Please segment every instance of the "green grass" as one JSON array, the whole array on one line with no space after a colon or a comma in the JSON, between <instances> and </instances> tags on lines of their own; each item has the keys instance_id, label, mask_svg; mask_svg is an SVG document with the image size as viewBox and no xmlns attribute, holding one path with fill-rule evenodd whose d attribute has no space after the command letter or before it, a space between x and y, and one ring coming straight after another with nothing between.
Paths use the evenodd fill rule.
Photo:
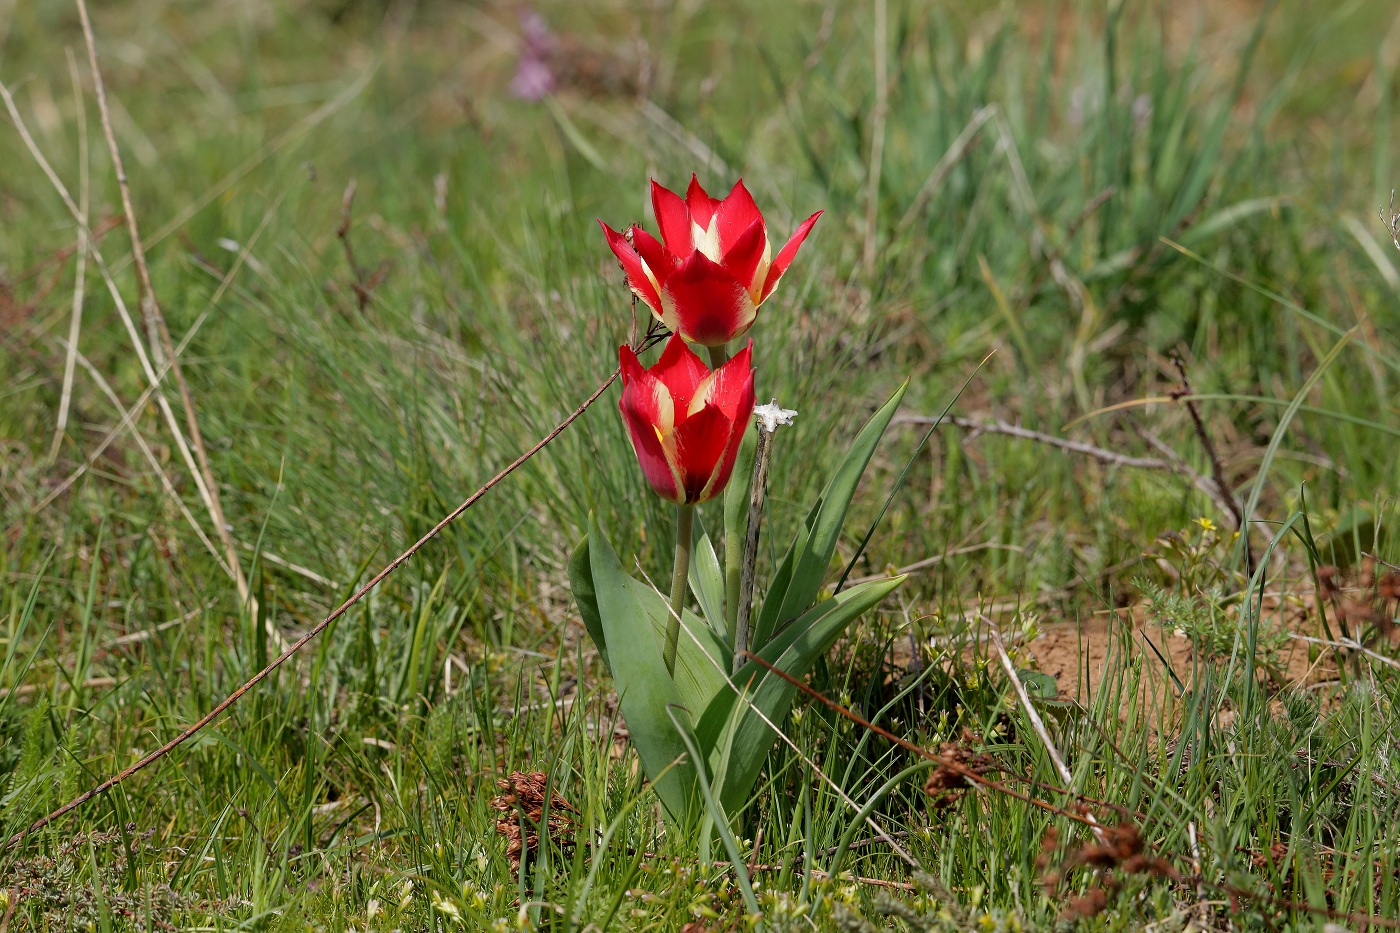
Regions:
<instances>
[{"instance_id":1,"label":"green grass","mask_svg":"<svg viewBox=\"0 0 1400 933\"><path fill-rule=\"evenodd\" d=\"M509 97L516 12L503 5L337 3L159 4L142 0L98 9L94 26L156 288L177 343L199 322L183 361L232 533L265 619L252 618L128 431L65 493L37 508L122 418L81 364L58 460L50 462L74 280L72 219L10 126L0 134L0 832L7 836L177 734L275 655L264 622L294 638L565 415L611 371L630 324L630 302L595 222L644 221L647 174L676 187L694 170L714 189L743 174L780 236L813 209L828 211L753 332L760 394L801 412L776 445L760 579L867 414L908 377L907 413L936 414L993 350L956 407L1137 456L1160 456L1145 431L1206 475L1211 466L1180 403L1102 409L1171 392L1180 351L1236 499L1252 505L1256 555L1291 521L1252 582L1229 546L1173 583L1160 535L1232 520L1180 474L1116 467L1025 440L939 428L853 572L863 576L951 551L859 624L815 683L928 749L975 729L1008 772L1061 783L984 640L979 606L1009 631L1110 618L1109 670L1092 698L1044 710L1081 792L1137 812L1147 843L1186 874L1197 835L1208 926L1322 930L1326 917L1226 893L1222 884L1344 913L1399 916L1395 668L1353 658L1340 685L1279 690L1258 665L1284 628L1319 636L1311 565L1399 559L1394 529L1400 261L1373 215L1394 182L1395 10L1378 0L1329 8L1284 0L1261 23L1241 14L1195 15L1030 2L983 14L960 2L888 3L884 117L876 116L875 6L684 4L631 17L621 4L543 7L574 59L575 82L546 105ZM671 515L634 469L614 391L290 663L176 753L0 857L0 884L30 887L9 921L18 929L214 928L671 930L714 913L713 930L745 921L733 873L698 863L691 840L668 838L619 727L611 689L571 602L564 565L592 510L654 581L669 573ZM1080 826L1006 796L979 792L939 809L916 773L875 794L917 759L817 705L799 705L736 832L762 869L753 873L767 928L1015 929L1054 928L1068 901L1101 883L1083 867L1047 889L1036 861L1049 826L1061 833L1055 862L1090 838ZM80 123L85 126L94 219L121 212L71 6L18 3L0 45L0 76L65 185L80 191ZM489 799L511 769L544 770L579 811L579 846L548 846L521 876L512 873ZM89 262L79 349L127 406L147 387L107 288ZM1198 912L1196 885L1130 875L1086 927L1182 929ZM1180 695L1120 610L1146 593L1156 611L1187 619L1203 650ZM887 845L858 845L841 867L851 878L821 879L855 812L863 803L953 902L921 921L923 893L856 879L913 884L914 870ZM857 497L839 559L848 561L921 435L892 427ZM212 536L208 515L154 404L133 422L194 520ZM361 268L385 271L362 309L337 229L348 182L357 181L350 240ZM100 242L126 304L136 308L136 281L120 226ZM907 645L935 638L915 684ZM75 102L64 48L73 48L84 88ZM886 921L891 896L914 913ZM985 106L972 142L952 148Z\"/></svg>"}]
</instances>

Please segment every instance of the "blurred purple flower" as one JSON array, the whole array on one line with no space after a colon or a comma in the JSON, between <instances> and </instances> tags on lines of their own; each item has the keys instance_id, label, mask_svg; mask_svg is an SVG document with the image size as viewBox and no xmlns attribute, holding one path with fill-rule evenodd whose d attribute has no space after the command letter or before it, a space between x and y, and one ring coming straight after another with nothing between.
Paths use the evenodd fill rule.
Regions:
<instances>
[{"instance_id":1,"label":"blurred purple flower","mask_svg":"<svg viewBox=\"0 0 1400 933\"><path fill-rule=\"evenodd\" d=\"M556 85L555 74L549 63L556 44L554 35L550 32L542 17L532 10L525 10L520 14L521 34L521 50L515 74L510 85L511 93L522 100L537 101L552 93Z\"/></svg>"}]
</instances>

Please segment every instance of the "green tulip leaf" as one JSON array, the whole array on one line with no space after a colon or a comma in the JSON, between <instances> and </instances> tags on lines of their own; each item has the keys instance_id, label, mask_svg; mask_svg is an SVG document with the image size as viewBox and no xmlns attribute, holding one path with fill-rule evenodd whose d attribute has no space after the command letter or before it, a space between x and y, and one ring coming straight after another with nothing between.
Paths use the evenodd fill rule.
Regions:
<instances>
[{"instance_id":1,"label":"green tulip leaf","mask_svg":"<svg viewBox=\"0 0 1400 933\"><path fill-rule=\"evenodd\" d=\"M711 632L722 642L727 641L727 632L723 614L724 600L724 577L715 551L709 535L702 533L695 545L689 569L689 583Z\"/></svg>"},{"instance_id":2,"label":"green tulip leaf","mask_svg":"<svg viewBox=\"0 0 1400 933\"><path fill-rule=\"evenodd\" d=\"M723 689L704 710L695 730L701 745L708 752L720 802L726 811L735 812L746 803L776 734L763 717L777 726L786 717L797 687L751 660L732 677L733 683L747 694L743 700L731 689ZM755 653L779 670L795 678L801 678L858 616L876 605L905 580L904 576L866 582L816 604Z\"/></svg>"},{"instance_id":3,"label":"green tulip leaf","mask_svg":"<svg viewBox=\"0 0 1400 933\"><path fill-rule=\"evenodd\" d=\"M611 674L611 665L609 661L604 630L598 606L590 560L589 537L585 536L572 552L568 566L571 589L587 632L597 648L604 663Z\"/></svg>"},{"instance_id":4,"label":"green tulip leaf","mask_svg":"<svg viewBox=\"0 0 1400 933\"><path fill-rule=\"evenodd\" d=\"M704 709L721 690L727 689L724 673L731 667L731 652L698 616L687 609L682 612L681 630L678 642L673 684L682 704L689 709ZM666 624L670 616L669 600L644 583L625 575L626 582L652 628L652 635L658 647L664 643Z\"/></svg>"},{"instance_id":5,"label":"green tulip leaf","mask_svg":"<svg viewBox=\"0 0 1400 933\"><path fill-rule=\"evenodd\" d=\"M671 766L685 751L685 746L667 710L669 705L684 703L662 660L662 639L652 618L654 607L649 607L638 592L636 582L625 573L594 516L590 515L588 548L591 583L601 627L610 649L608 655L620 698L620 708L642 764L669 816L683 824L688 820L695 797L694 768Z\"/></svg>"},{"instance_id":6,"label":"green tulip leaf","mask_svg":"<svg viewBox=\"0 0 1400 933\"><path fill-rule=\"evenodd\" d=\"M786 621L797 617L811 606L819 591L838 543L843 523L860 479L880 439L900 404L907 387L905 382L869 420L856 437L844 459L829 481L803 526L799 529L780 566L765 598L751 637L751 644L762 647Z\"/></svg>"}]
</instances>

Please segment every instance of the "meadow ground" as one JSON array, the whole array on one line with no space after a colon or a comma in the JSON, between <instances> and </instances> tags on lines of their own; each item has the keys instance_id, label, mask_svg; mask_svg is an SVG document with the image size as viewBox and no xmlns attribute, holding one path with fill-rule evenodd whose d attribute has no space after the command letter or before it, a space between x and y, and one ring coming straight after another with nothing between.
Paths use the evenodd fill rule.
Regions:
<instances>
[{"instance_id":1,"label":"meadow ground","mask_svg":"<svg viewBox=\"0 0 1400 933\"><path fill-rule=\"evenodd\" d=\"M669 930L1376 929L1400 916L1396 487L1400 386L1400 245L1375 215L1394 187L1400 20L1391 2L1065 3L540 3L535 26L519 4L338 0L101 3L92 18L111 120L171 346L145 328L138 272L76 8L63 0L0 3L0 78L11 100L0 146L0 828L6 839L192 724L582 401L612 369L632 322L629 297L594 219L651 225L645 179L726 187L742 174L781 234L816 208L827 211L755 330L759 392L801 412L776 444L758 576L764 580L859 424L906 378L911 388L858 493L837 559L847 562L888 501L854 576L911 568L911 578L839 644L811 685L915 746L972 762L1002 784L964 792L931 762L814 701L798 704L736 829L749 860L741 872L665 830L569 591L566 562L592 511L653 580L669 573L669 511L640 478L612 391L271 677L171 755L0 852L0 929ZM491 803L508 773L540 771L570 806L518 870L507 837L531 822ZM536 101L511 90L526 32L553 87ZM750 877L764 917L747 916L740 878ZM160 378L173 349L188 393Z\"/></svg>"}]
</instances>

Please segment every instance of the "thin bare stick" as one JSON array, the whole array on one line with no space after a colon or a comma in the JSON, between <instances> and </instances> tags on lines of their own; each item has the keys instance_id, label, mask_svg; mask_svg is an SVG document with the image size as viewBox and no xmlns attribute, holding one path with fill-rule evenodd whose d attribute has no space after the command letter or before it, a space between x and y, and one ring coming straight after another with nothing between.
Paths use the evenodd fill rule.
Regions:
<instances>
[{"instance_id":1,"label":"thin bare stick","mask_svg":"<svg viewBox=\"0 0 1400 933\"><path fill-rule=\"evenodd\" d=\"M113 128L86 0L75 0L83 30L101 123L118 183L120 195L130 235L133 260L137 270L143 319L147 328L151 354L159 366L168 364L181 399L189 442L197 461L197 472L205 489L205 498L215 533L223 546L227 563L234 577L242 606L256 616L257 609L239 560L238 552L226 520L200 429L192 396L174 351L174 343L158 304L140 235L137 218L131 199L130 188ZM268 618L269 634L277 645L285 645L285 641Z\"/></svg>"},{"instance_id":2,"label":"thin bare stick","mask_svg":"<svg viewBox=\"0 0 1400 933\"><path fill-rule=\"evenodd\" d=\"M1106 464L1139 469L1152 469L1173 472L1182 472L1180 465L1158 458L1134 457L1086 443L1067 439L1014 425L997 418L977 419L949 415L943 417L942 423L969 431L973 437L982 434L998 434L1032 441L1087 456ZM931 425L938 421L936 417L915 415L897 415L892 421L897 424Z\"/></svg>"},{"instance_id":3,"label":"thin bare stick","mask_svg":"<svg viewBox=\"0 0 1400 933\"><path fill-rule=\"evenodd\" d=\"M938 565L949 557L958 556L989 550L1000 550L1024 553L1025 548L1018 545L1010 545L993 542L985 542L978 544L954 548L939 554L928 557L897 569L890 573L880 573L849 579L848 585L853 586L875 580L904 575L922 570Z\"/></svg>"},{"instance_id":4,"label":"thin bare stick","mask_svg":"<svg viewBox=\"0 0 1400 933\"><path fill-rule=\"evenodd\" d=\"M227 573L229 570L218 550L185 504L155 455L134 424L130 426L130 433L160 481L163 489L177 507L196 535L209 551L217 564ZM77 360L118 412L123 411L123 405L101 372L78 350L75 354Z\"/></svg>"},{"instance_id":5,"label":"thin bare stick","mask_svg":"<svg viewBox=\"0 0 1400 933\"><path fill-rule=\"evenodd\" d=\"M354 254L349 234L351 229L353 203L357 188L357 182L353 177L349 182L343 194L341 213L341 222L335 233L340 240L353 278L352 289L356 296L358 309L362 312L366 310L370 300L370 289L367 285L365 275Z\"/></svg>"},{"instance_id":6,"label":"thin bare stick","mask_svg":"<svg viewBox=\"0 0 1400 933\"><path fill-rule=\"evenodd\" d=\"M1051 738L1022 683L1006 650L997 627L988 619L981 617L989 626L990 640L1011 683L1024 712L1041 741L1065 786L1074 794L1074 780L1072 774ZM1094 834L1100 843L1107 841L1102 828L1091 814L1086 814Z\"/></svg>"},{"instance_id":7,"label":"thin bare stick","mask_svg":"<svg viewBox=\"0 0 1400 933\"><path fill-rule=\"evenodd\" d=\"M168 360L166 366L160 370L133 404L125 411L119 424L109 432L88 456L86 461L60 483L31 510L31 514L37 514L58 498L91 468L115 439L130 426L137 415L144 410L148 399L155 393L170 370L170 365ZM203 311L190 327L175 350L172 359L178 360L211 313L250 254L253 247L272 218L281 200L280 196L265 214L259 226L249 238Z\"/></svg>"},{"instance_id":8,"label":"thin bare stick","mask_svg":"<svg viewBox=\"0 0 1400 933\"><path fill-rule=\"evenodd\" d=\"M1381 208L1379 213L1382 224L1391 238L1396 248L1400 251L1400 214L1394 210L1395 190L1392 189L1389 208Z\"/></svg>"},{"instance_id":9,"label":"thin bare stick","mask_svg":"<svg viewBox=\"0 0 1400 933\"><path fill-rule=\"evenodd\" d=\"M1197 488L1219 505L1228 509L1229 499L1221 496L1215 483L1190 467L1187 463L1154 437L1143 435L1147 440L1168 456L1168 459L1130 456L1090 444L1024 428L995 418L975 419L949 415L941 419L943 423L969 431L972 438L982 434L995 434L1025 439L1089 457L1109 465L1170 472L1188 477ZM931 425L938 422L937 417L921 415L897 415L893 420L893 424Z\"/></svg>"},{"instance_id":10,"label":"thin bare stick","mask_svg":"<svg viewBox=\"0 0 1400 933\"><path fill-rule=\"evenodd\" d=\"M1289 633L1290 638L1314 644L1353 651L1357 651L1383 664L1391 667L1400 668L1400 662L1394 659L1378 653L1361 644L1353 639L1347 638L1332 640L1300 635L1295 633Z\"/></svg>"},{"instance_id":11,"label":"thin bare stick","mask_svg":"<svg viewBox=\"0 0 1400 933\"><path fill-rule=\"evenodd\" d=\"M72 49L66 49L77 115L79 151L79 200L81 220L75 250L76 254L75 279L68 342L69 348L65 358L65 366L55 430L48 457L50 463L56 462L66 432L76 361L75 357L81 330L87 256L86 234L81 228L86 227L89 208L90 178L86 114L76 62Z\"/></svg>"},{"instance_id":12,"label":"thin bare stick","mask_svg":"<svg viewBox=\"0 0 1400 933\"><path fill-rule=\"evenodd\" d=\"M1221 498L1227 503L1243 543L1246 560L1246 573L1252 575L1254 571L1254 557L1249 540L1249 530L1245 521L1244 510L1231 492L1222 464L1199 411L1198 403L1190 397L1194 394L1190 384L1184 361L1180 353L1174 350L1171 354L1171 360L1181 378L1181 387L1168 395L1185 405L1191 418L1198 438L1211 464L1213 477Z\"/></svg>"},{"instance_id":13,"label":"thin bare stick","mask_svg":"<svg viewBox=\"0 0 1400 933\"><path fill-rule=\"evenodd\" d=\"M15 847L27 836L117 785L171 752L204 728L340 617L488 492L552 441L589 408L612 384L621 372L619 368L613 372L589 397L538 442L495 475L327 616L293 643L274 660L233 692L195 723L171 740L122 771L81 794L9 838L5 845L6 850Z\"/></svg>"},{"instance_id":14,"label":"thin bare stick","mask_svg":"<svg viewBox=\"0 0 1400 933\"><path fill-rule=\"evenodd\" d=\"M747 530L745 539L735 620L733 672L737 673L742 666L744 655L748 649L753 586L761 521L771 458L771 442L773 435L760 420L757 429L757 440L754 469L751 483Z\"/></svg>"}]
</instances>

